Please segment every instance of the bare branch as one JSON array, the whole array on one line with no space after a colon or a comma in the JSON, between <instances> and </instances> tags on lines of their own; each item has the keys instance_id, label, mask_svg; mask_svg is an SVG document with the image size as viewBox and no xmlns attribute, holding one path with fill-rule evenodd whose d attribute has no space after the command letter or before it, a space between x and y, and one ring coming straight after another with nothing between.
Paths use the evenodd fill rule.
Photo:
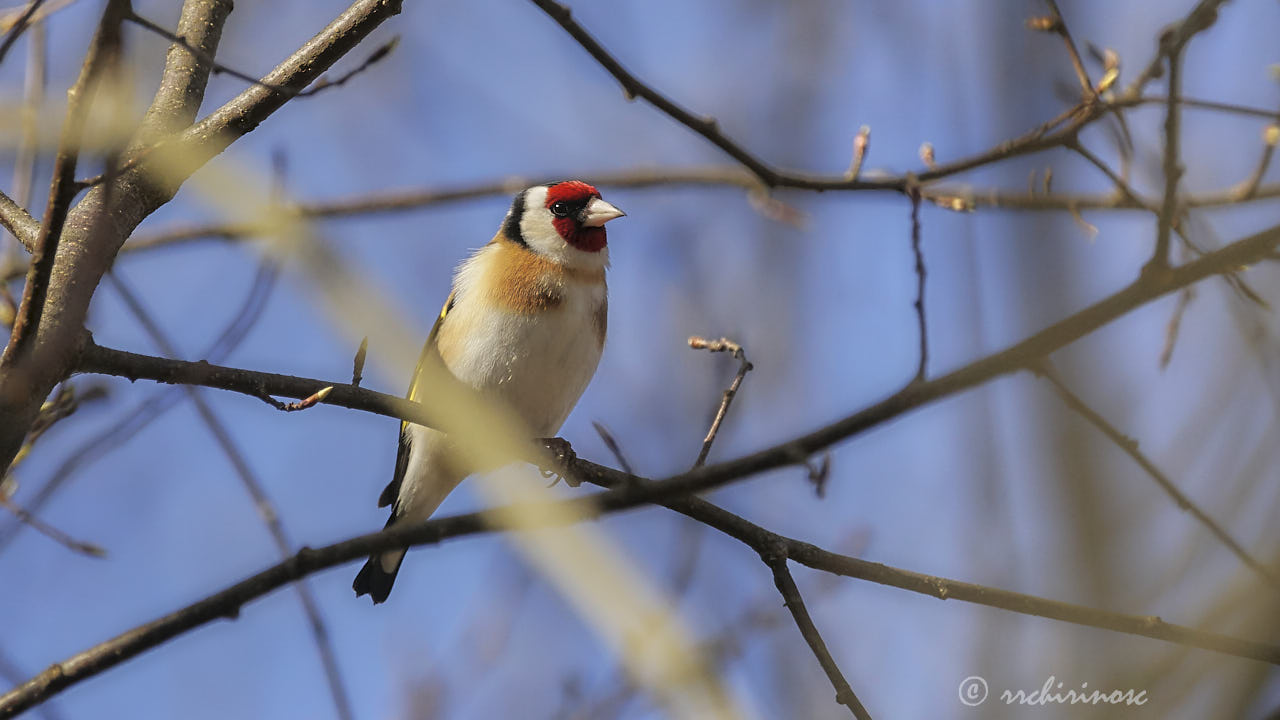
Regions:
<instances>
[{"instance_id":1,"label":"bare branch","mask_svg":"<svg viewBox=\"0 0 1280 720\"><path fill-rule=\"evenodd\" d=\"M40 223L21 206L6 194L0 190L0 225L16 238L20 244L30 252L34 250L40 231Z\"/></svg>"},{"instance_id":2,"label":"bare branch","mask_svg":"<svg viewBox=\"0 0 1280 720\"><path fill-rule=\"evenodd\" d=\"M36 20L32 24L26 65L24 69L23 98L21 113L21 134L13 171L13 198L11 202L18 206L16 210L9 206L10 200L0 192L0 223L8 224L7 217L13 217L20 221L30 223L24 230L26 237L20 232L10 231L19 244L30 252L39 233L39 224L23 209L30 206L34 190L37 151L38 115L44 101L48 60L46 27ZM20 265L17 252L5 252L4 263L16 268Z\"/></svg>"},{"instance_id":3,"label":"bare branch","mask_svg":"<svg viewBox=\"0 0 1280 720\"><path fill-rule=\"evenodd\" d=\"M739 368L731 384L723 393L721 401L693 467L697 468L704 465L724 419L747 373L753 369L753 365L748 361L741 346L725 338L713 342L697 336L689 338L688 343L692 349L703 349L713 352L730 352L739 362Z\"/></svg>"},{"instance_id":4,"label":"bare branch","mask_svg":"<svg viewBox=\"0 0 1280 720\"><path fill-rule=\"evenodd\" d=\"M309 89L301 89L269 83L216 61L212 53L206 52L188 41L184 35L171 32L134 12L130 12L126 19L153 33L170 40L173 44L189 53L204 66L208 67L216 74L226 74L256 86L295 97L310 96L330 88L341 86L388 55L398 43L398 36L380 46L360 65L333 81L325 81L322 77L315 86ZM226 8L230 10L230 3L226 3Z\"/></svg>"},{"instance_id":5,"label":"bare branch","mask_svg":"<svg viewBox=\"0 0 1280 720\"><path fill-rule=\"evenodd\" d=\"M910 239L915 262L915 273L917 277L917 293L914 307L917 319L918 330L919 356L917 368L913 381L917 382L925 380L928 362L928 339L925 308L926 269L922 249L921 226L919 215L921 197L918 188L914 188L908 192L911 204L911 228Z\"/></svg>"},{"instance_id":6,"label":"bare branch","mask_svg":"<svg viewBox=\"0 0 1280 720\"><path fill-rule=\"evenodd\" d=\"M176 32L183 38L182 43L175 42L168 50L162 78L150 105L141 122L132 149L137 152L189 126L195 119L203 100L212 68L211 61L219 45L223 28L232 8L232 0L184 0ZM130 11L130 19L138 17ZM126 164L122 171L131 167Z\"/></svg>"},{"instance_id":7,"label":"bare branch","mask_svg":"<svg viewBox=\"0 0 1280 720\"><path fill-rule=\"evenodd\" d=\"M620 445L611 432L601 423L593 421L592 425L620 467L628 474L634 474L632 467L622 450Z\"/></svg>"},{"instance_id":8,"label":"bare branch","mask_svg":"<svg viewBox=\"0 0 1280 720\"><path fill-rule=\"evenodd\" d=\"M45 0L31 0L9 29L0 45L0 63L24 31L33 24L33 19L40 7L44 4Z\"/></svg>"},{"instance_id":9,"label":"bare branch","mask_svg":"<svg viewBox=\"0 0 1280 720\"><path fill-rule=\"evenodd\" d=\"M871 720L871 716L859 700L828 650L825 642L809 614L788 567L785 555L772 553L769 557L761 556L772 571L775 584L803 637L822 667L836 692L837 703L846 706L857 720Z\"/></svg>"},{"instance_id":10,"label":"bare branch","mask_svg":"<svg viewBox=\"0 0 1280 720\"><path fill-rule=\"evenodd\" d=\"M1062 38L1081 88L1083 100L1090 103L1096 99L1097 94L1079 53L1075 43L1057 5L1056 0L1045 0L1051 12L1053 21L1050 29Z\"/></svg>"},{"instance_id":11,"label":"bare branch","mask_svg":"<svg viewBox=\"0 0 1280 720\"><path fill-rule=\"evenodd\" d=\"M1001 376L1036 365L1040 359L1100 327L1157 298L1201 280L1265 259L1280 243L1280 225L1235 242L1191 262L1159 274L1144 273L1129 286L1011 346L937 378L911 384L887 398L813 432L736 459L694 469L663 484L667 493L692 493L705 491L749 474L801 463L810 455L907 412ZM215 387L258 397L263 393L305 399L328 385L334 387L324 403L396 417L432 428L432 414L420 403L354 386L311 379L157 358L111 349L88 343L81 353L78 370L141 379Z\"/></svg>"},{"instance_id":12,"label":"bare branch","mask_svg":"<svg viewBox=\"0 0 1280 720\"><path fill-rule=\"evenodd\" d=\"M41 520L31 512L15 503L9 498L0 493L0 505L13 514L21 523L30 527L48 538L74 552L96 558L105 558L108 552L99 545L76 539L67 533Z\"/></svg>"},{"instance_id":13,"label":"bare branch","mask_svg":"<svg viewBox=\"0 0 1280 720\"><path fill-rule=\"evenodd\" d=\"M1122 100L1130 101L1138 98L1148 83L1161 75L1167 49L1174 47L1183 47L1195 35L1207 29L1216 22L1218 9L1226 0L1200 0L1184 19L1166 28L1161 34L1158 50L1148 64L1129 85L1121 95Z\"/></svg>"},{"instance_id":14,"label":"bare branch","mask_svg":"<svg viewBox=\"0 0 1280 720\"><path fill-rule=\"evenodd\" d=\"M1168 96L1164 126L1165 137L1162 166L1165 180L1162 203L1158 218L1157 234L1154 254L1152 259L1153 267L1168 266L1172 228L1177 223L1178 207L1178 188L1184 169L1181 162L1180 141L1181 132L1179 95L1181 91L1181 74L1182 44L1169 46L1165 51L1168 62Z\"/></svg>"},{"instance_id":15,"label":"bare branch","mask_svg":"<svg viewBox=\"0 0 1280 720\"><path fill-rule=\"evenodd\" d=\"M1246 640L1167 623L1157 617L1128 615L916 573L829 552L815 546L769 533L763 539L750 533L763 530L697 498L670 499L692 491L674 478L653 483L575 458L572 470L581 480L619 488L592 497L557 502L573 509L541 517L586 520L654 501L698 508L699 520L757 547L766 541L784 544L789 558L813 568L945 599L955 599L1004 609L1173 642L1280 666L1280 646ZM317 571L394 549L440 543L448 539L503 530L496 517L531 517L521 505L493 510L452 516L364 535L316 549L302 548L289 559L181 609L124 633L57 664L0 697L0 718L12 717L74 684L98 674L190 630L220 618L235 619L244 604Z\"/></svg>"},{"instance_id":16,"label":"bare branch","mask_svg":"<svg viewBox=\"0 0 1280 720\"><path fill-rule=\"evenodd\" d=\"M1139 465L1178 506L1182 510L1189 513L1258 576L1275 589L1280 590L1280 577L1256 559L1219 524L1187 496L1148 458L1139 450L1137 441L1129 437L1116 428L1066 386L1051 365L1045 363L1035 370L1049 382L1066 405L1096 428Z\"/></svg>"},{"instance_id":17,"label":"bare branch","mask_svg":"<svg viewBox=\"0 0 1280 720\"><path fill-rule=\"evenodd\" d=\"M121 23L128 6L128 0L108 0L89 51L83 63L79 77L68 92L68 107L54 163L53 178L43 220L39 232L32 245L32 257L20 306L0 367L11 367L15 358L28 344L43 311L62 231L76 191L75 172L83 130L89 110L103 75L118 63L121 50Z\"/></svg>"},{"instance_id":18,"label":"bare branch","mask_svg":"<svg viewBox=\"0 0 1280 720\"><path fill-rule=\"evenodd\" d=\"M128 234L149 214L170 200L183 180L236 139L249 132L287 102L291 96L254 85L195 125L158 144L148 160L121 173L117 180L92 189L74 211L78 223L72 239L64 238L56 261L67 268L50 292L60 311L46 329L42 324L38 351L17 371L0 372L0 466L7 466L21 444L23 432L33 418L39 400L72 370L78 345L84 341L83 322L94 291ZM400 8L399 0L359 0L263 79L270 84L299 89L307 86ZM184 88L198 92L200 85L179 74L157 94L157 100L188 111L192 103ZM116 195L111 207L109 232L103 233L92 220L100 217L114 191ZM201 4L218 0L189 0ZM130 152L145 153L136 145ZM120 0L111 0L117 12ZM65 177L68 186L74 178Z\"/></svg>"},{"instance_id":19,"label":"bare branch","mask_svg":"<svg viewBox=\"0 0 1280 720\"><path fill-rule=\"evenodd\" d=\"M273 540L280 558L287 559L294 551L278 512L239 446L235 442L226 426L202 395L199 387L183 386L201 419L228 461L245 489ZM293 584L305 613L330 690L336 713L340 720L352 720L353 713L328 632L309 584L304 580ZM109 272L107 278L148 335L164 354L173 359L178 354L175 346L129 286L114 272Z\"/></svg>"},{"instance_id":20,"label":"bare branch","mask_svg":"<svg viewBox=\"0 0 1280 720\"><path fill-rule=\"evenodd\" d=\"M700 135L748 169L766 186L821 190L886 190L905 193L911 179L905 176L864 180L846 175L828 178L781 171L764 162L725 135L714 118L695 115L634 76L588 32L572 18L571 9L554 0L531 0L556 22L608 72L620 83L627 99L642 98L672 118ZM934 167L914 178L919 182L928 182L998 161L1059 146L1104 114L1104 108L1095 102L1071 108L1027 133L974 156Z\"/></svg>"},{"instance_id":21,"label":"bare branch","mask_svg":"<svg viewBox=\"0 0 1280 720\"><path fill-rule=\"evenodd\" d=\"M38 513L72 477L76 471L109 452L123 446L127 441L176 404L176 397L183 393L175 388L173 393L160 390L121 416L107 428L87 439L78 447L67 454L48 480L25 505L28 510ZM227 357L242 342L259 319L278 278L278 266L269 258L265 258L260 264L249 291L238 309L231 316L231 320L201 355L215 362ZM0 529L0 553L15 538L22 525L16 523L7 528Z\"/></svg>"},{"instance_id":22,"label":"bare branch","mask_svg":"<svg viewBox=\"0 0 1280 720\"><path fill-rule=\"evenodd\" d=\"M299 204L291 210L301 218L312 220L413 211L438 205L513 194L528 186L552 181L557 178L534 176L505 179L463 186L375 192L343 199ZM967 212L979 208L1044 211L1129 210L1156 211L1153 205L1142 198L1121 193L1091 194L1054 194L1020 193L960 186L934 185L921 188L921 197L944 209ZM752 192L761 189L760 182L737 166L723 167L653 169L636 171L587 173L598 186L639 189L673 187L736 187ZM209 240L238 241L258 236L270 230L264 224L219 222L176 228L130 239L121 252L130 253ZM1185 204L1189 209L1240 204L1239 189L1235 187L1185 198ZM1280 197L1280 184L1262 185L1246 200L1259 201Z\"/></svg>"},{"instance_id":23,"label":"bare branch","mask_svg":"<svg viewBox=\"0 0 1280 720\"><path fill-rule=\"evenodd\" d=\"M1272 123L1263 129L1263 149L1259 161L1250 177L1241 185L1238 196L1239 200L1247 200L1256 196L1263 178L1270 164L1280 139L1280 124Z\"/></svg>"}]
</instances>

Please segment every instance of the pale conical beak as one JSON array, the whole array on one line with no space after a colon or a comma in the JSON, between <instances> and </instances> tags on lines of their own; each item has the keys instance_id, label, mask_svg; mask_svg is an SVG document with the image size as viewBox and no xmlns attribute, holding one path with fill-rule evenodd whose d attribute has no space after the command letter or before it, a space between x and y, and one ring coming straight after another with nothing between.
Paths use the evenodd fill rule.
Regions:
<instances>
[{"instance_id":1,"label":"pale conical beak","mask_svg":"<svg viewBox=\"0 0 1280 720\"><path fill-rule=\"evenodd\" d=\"M582 225L586 227L600 227L609 221L626 215L626 213L599 198L594 198L586 207L582 217Z\"/></svg>"}]
</instances>

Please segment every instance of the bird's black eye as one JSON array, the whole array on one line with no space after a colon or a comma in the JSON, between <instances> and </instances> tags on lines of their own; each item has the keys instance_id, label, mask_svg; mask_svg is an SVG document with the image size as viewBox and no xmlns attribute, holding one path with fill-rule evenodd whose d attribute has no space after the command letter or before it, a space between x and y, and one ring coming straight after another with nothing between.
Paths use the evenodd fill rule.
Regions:
<instances>
[{"instance_id":1,"label":"bird's black eye","mask_svg":"<svg viewBox=\"0 0 1280 720\"><path fill-rule=\"evenodd\" d=\"M566 217L570 214L571 209L568 203L561 201L553 203L550 209L553 215L561 218Z\"/></svg>"}]
</instances>

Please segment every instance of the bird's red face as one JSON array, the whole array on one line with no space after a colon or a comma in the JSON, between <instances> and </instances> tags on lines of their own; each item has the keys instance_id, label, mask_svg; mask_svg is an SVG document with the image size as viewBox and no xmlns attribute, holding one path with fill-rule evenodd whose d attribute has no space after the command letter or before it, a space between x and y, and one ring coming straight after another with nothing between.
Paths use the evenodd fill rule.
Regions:
<instances>
[{"instance_id":1,"label":"bird's red face","mask_svg":"<svg viewBox=\"0 0 1280 720\"><path fill-rule=\"evenodd\" d=\"M607 245L604 223L624 214L616 208L603 200L596 187L580 181L567 181L548 186L546 193L545 207L552 214L552 224L561 238L572 247L587 252L599 252Z\"/></svg>"}]
</instances>

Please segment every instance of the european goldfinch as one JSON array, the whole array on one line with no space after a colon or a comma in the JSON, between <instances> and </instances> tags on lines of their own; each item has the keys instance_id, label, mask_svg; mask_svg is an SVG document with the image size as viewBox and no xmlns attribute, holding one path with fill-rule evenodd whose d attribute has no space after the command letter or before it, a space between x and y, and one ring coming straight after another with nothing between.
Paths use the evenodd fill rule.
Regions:
<instances>
[{"instance_id":1,"label":"european goldfinch","mask_svg":"<svg viewBox=\"0 0 1280 720\"><path fill-rule=\"evenodd\" d=\"M607 322L607 294L605 273L608 263L605 223L625 214L603 199L596 188L578 180L531 187L517 194L496 236L457 268L451 293L429 334L407 395L415 401L425 363L442 363L457 379L512 409L536 437L554 437L596 371L604 344ZM472 469L460 466L442 433L419 425L401 423L394 477L379 497L379 507L393 505L387 527L424 522ZM400 550L371 556L352 583L357 596L369 594L375 604L387 600L405 553Z\"/></svg>"}]
</instances>

